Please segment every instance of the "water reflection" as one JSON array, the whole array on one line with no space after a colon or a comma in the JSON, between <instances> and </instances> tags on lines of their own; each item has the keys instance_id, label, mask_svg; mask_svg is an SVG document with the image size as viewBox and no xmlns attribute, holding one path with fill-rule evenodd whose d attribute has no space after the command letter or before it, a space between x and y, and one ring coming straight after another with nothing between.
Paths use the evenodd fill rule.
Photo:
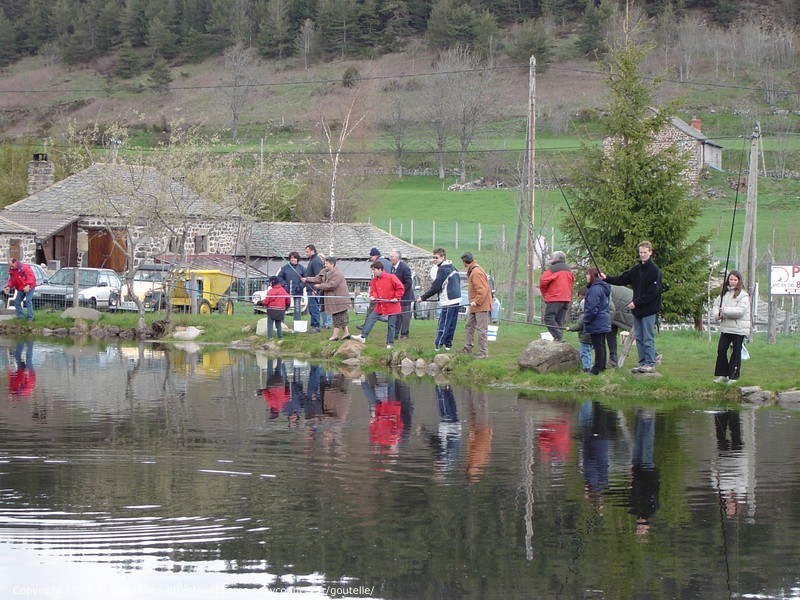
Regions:
<instances>
[{"instance_id":1,"label":"water reflection","mask_svg":"<svg viewBox=\"0 0 800 600\"><path fill-rule=\"evenodd\" d=\"M0 595L33 595L30 586L62 588L61 598L273 597L293 589L317 598L330 597L329 587L369 588L350 597L391 598L597 597L614 598L698 598L728 596L788 597L799 584L800 419L793 413L772 411L613 409L600 399L528 398L509 390L472 389L413 377L397 381L382 372L351 378L333 368L290 358L191 348L184 352L156 346L56 345L5 340L0 355L10 383L0 397ZM15 383L23 367L36 375L34 386Z\"/></svg>"}]
</instances>

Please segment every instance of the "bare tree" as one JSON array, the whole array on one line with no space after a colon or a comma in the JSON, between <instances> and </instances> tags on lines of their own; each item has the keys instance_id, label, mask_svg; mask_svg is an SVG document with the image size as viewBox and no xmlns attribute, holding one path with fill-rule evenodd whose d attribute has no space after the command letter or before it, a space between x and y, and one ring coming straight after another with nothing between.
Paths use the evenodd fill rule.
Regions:
<instances>
[{"instance_id":1,"label":"bare tree","mask_svg":"<svg viewBox=\"0 0 800 600\"><path fill-rule=\"evenodd\" d=\"M501 90L493 69L482 69L480 60L464 47L457 47L443 52L434 67L434 76L424 95L422 120L433 132L436 151L439 159L439 177L444 180L445 149L451 136L457 140L459 149L459 169L461 182L466 181L466 164L469 148L488 122L498 113Z\"/></svg>"},{"instance_id":2,"label":"bare tree","mask_svg":"<svg viewBox=\"0 0 800 600\"><path fill-rule=\"evenodd\" d=\"M316 50L317 34L313 20L308 17L303 23L299 30L298 34L295 40L295 48L297 52L303 59L304 69L308 69L311 57Z\"/></svg>"},{"instance_id":3,"label":"bare tree","mask_svg":"<svg viewBox=\"0 0 800 600\"><path fill-rule=\"evenodd\" d=\"M367 115L366 111L356 114L360 99L362 90L360 86L355 86L353 90L337 131L331 126L331 120L323 114L320 119L320 125L325 141L327 149L327 172L329 183L329 217L331 226L330 245L328 252L332 254L334 246L334 227L336 215L337 189L341 156L347 140L354 131L364 120Z\"/></svg>"},{"instance_id":4,"label":"bare tree","mask_svg":"<svg viewBox=\"0 0 800 600\"><path fill-rule=\"evenodd\" d=\"M231 136L235 141L238 137L238 129L240 116L254 87L258 69L260 65L260 61L254 49L238 43L224 51L224 66L229 84L227 102L231 115Z\"/></svg>"},{"instance_id":5,"label":"bare tree","mask_svg":"<svg viewBox=\"0 0 800 600\"><path fill-rule=\"evenodd\" d=\"M388 142L396 161L396 167L398 178L403 178L403 160L407 148L409 131L411 126L411 122L408 116L408 112L406 100L402 95L398 94L393 99L391 105L391 112L388 120L385 124Z\"/></svg>"}]
</instances>

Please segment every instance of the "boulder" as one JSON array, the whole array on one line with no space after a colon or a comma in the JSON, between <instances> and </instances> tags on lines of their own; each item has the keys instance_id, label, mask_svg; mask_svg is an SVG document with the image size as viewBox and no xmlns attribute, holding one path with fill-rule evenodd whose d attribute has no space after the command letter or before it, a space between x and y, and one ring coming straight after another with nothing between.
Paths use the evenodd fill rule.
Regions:
<instances>
[{"instance_id":1,"label":"boulder","mask_svg":"<svg viewBox=\"0 0 800 600\"><path fill-rule=\"evenodd\" d=\"M80 319L86 321L97 321L102 317L102 313L98 310L87 307L71 307L66 309L61 313L60 318L64 319L68 318L75 319Z\"/></svg>"},{"instance_id":2,"label":"boulder","mask_svg":"<svg viewBox=\"0 0 800 600\"><path fill-rule=\"evenodd\" d=\"M400 365L401 369L410 371L414 370L415 366L415 362L411 359L407 357L406 357L402 360Z\"/></svg>"},{"instance_id":3,"label":"boulder","mask_svg":"<svg viewBox=\"0 0 800 600\"><path fill-rule=\"evenodd\" d=\"M266 337L267 333L268 318L264 317L264 318L258 320L256 324L256 336Z\"/></svg>"},{"instance_id":4,"label":"boulder","mask_svg":"<svg viewBox=\"0 0 800 600\"><path fill-rule=\"evenodd\" d=\"M427 367L427 363L424 359L420 358L418 358L415 363L415 367L418 369L423 370Z\"/></svg>"},{"instance_id":5,"label":"boulder","mask_svg":"<svg viewBox=\"0 0 800 600\"><path fill-rule=\"evenodd\" d=\"M181 341L191 341L202 335L203 331L202 328L198 328L193 326L187 326L185 327L177 327L172 336L175 339Z\"/></svg>"},{"instance_id":6,"label":"boulder","mask_svg":"<svg viewBox=\"0 0 800 600\"><path fill-rule=\"evenodd\" d=\"M796 410L800 410L800 390L792 390L779 393L777 397L777 402L780 407Z\"/></svg>"},{"instance_id":7,"label":"boulder","mask_svg":"<svg viewBox=\"0 0 800 600\"><path fill-rule=\"evenodd\" d=\"M444 369L452 359L446 354L438 354L433 358L433 363L440 369Z\"/></svg>"},{"instance_id":8,"label":"boulder","mask_svg":"<svg viewBox=\"0 0 800 600\"><path fill-rule=\"evenodd\" d=\"M517 359L517 363L520 368L533 370L538 373L557 372L578 369L580 365L580 352L570 344L539 339L532 341Z\"/></svg>"},{"instance_id":9,"label":"boulder","mask_svg":"<svg viewBox=\"0 0 800 600\"><path fill-rule=\"evenodd\" d=\"M345 359L352 358L360 358L363 352L364 344L357 341L347 339L335 351L333 356L344 357Z\"/></svg>"}]
</instances>

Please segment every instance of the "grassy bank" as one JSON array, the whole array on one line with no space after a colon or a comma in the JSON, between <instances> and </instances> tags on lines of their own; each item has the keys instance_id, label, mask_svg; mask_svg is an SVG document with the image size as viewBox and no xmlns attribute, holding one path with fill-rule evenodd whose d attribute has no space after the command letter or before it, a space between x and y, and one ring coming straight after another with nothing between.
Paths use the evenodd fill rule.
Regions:
<instances>
[{"instance_id":1,"label":"grassy bank","mask_svg":"<svg viewBox=\"0 0 800 600\"><path fill-rule=\"evenodd\" d=\"M489 360L478 361L454 351L464 344L463 324L459 323L456 334L449 378L462 383L516 387L522 389L558 391L609 397L645 397L656 400L707 401L713 402L734 401L739 397L735 389L712 384L717 336L686 331L660 333L656 339L657 349L663 356L659 379L632 378L627 369L610 370L597 377L586 375L578 370L563 373L542 375L518 369L516 360L521 351L545 329L539 326L517 323L500 323L497 342L491 342ZM752 358L743 364L741 386L756 386L775 392L800 388L800 373L794 365L800 364L800 336L779 336L776 344L766 344L765 334L757 334L749 346ZM252 336L258 317L248 311L249 306L239 304L235 315L173 315L172 325L192 325L203 328L205 333L195 341L200 343L225 345ZM286 354L329 360L340 343L328 341L329 330L318 334L286 334L280 346ZM420 358L431 360L435 354L433 347L436 322L414 320L412 324L410 340L397 342L392 352L401 352L413 359ZM387 364L392 351L385 349L385 325L378 323L364 347L364 356L376 365ZM58 313L36 311L35 330L71 327L71 321L58 318ZM99 323L129 329L135 328L135 314L104 314ZM576 333L566 333L567 341L577 347ZM150 323L164 315L150 313L146 318ZM362 320L351 315L351 329L356 332L354 325ZM635 365L635 355L627 361L627 367ZM29 325L20 323L24 333Z\"/></svg>"}]
</instances>

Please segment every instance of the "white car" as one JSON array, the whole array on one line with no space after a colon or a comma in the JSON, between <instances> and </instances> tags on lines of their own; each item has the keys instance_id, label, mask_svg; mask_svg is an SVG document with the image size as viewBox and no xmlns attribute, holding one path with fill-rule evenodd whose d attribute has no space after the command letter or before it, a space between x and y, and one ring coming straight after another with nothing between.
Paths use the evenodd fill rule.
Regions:
<instances>
[{"instance_id":1,"label":"white car","mask_svg":"<svg viewBox=\"0 0 800 600\"><path fill-rule=\"evenodd\" d=\"M95 308L113 308L120 296L122 282L118 274L114 271L109 269L87 268L78 268L78 297L80 305ZM61 269L55 273L42 284L34 289L33 303L35 307L50 306L58 308L65 308L73 305L73 285L75 270L74 266Z\"/></svg>"}]
</instances>

